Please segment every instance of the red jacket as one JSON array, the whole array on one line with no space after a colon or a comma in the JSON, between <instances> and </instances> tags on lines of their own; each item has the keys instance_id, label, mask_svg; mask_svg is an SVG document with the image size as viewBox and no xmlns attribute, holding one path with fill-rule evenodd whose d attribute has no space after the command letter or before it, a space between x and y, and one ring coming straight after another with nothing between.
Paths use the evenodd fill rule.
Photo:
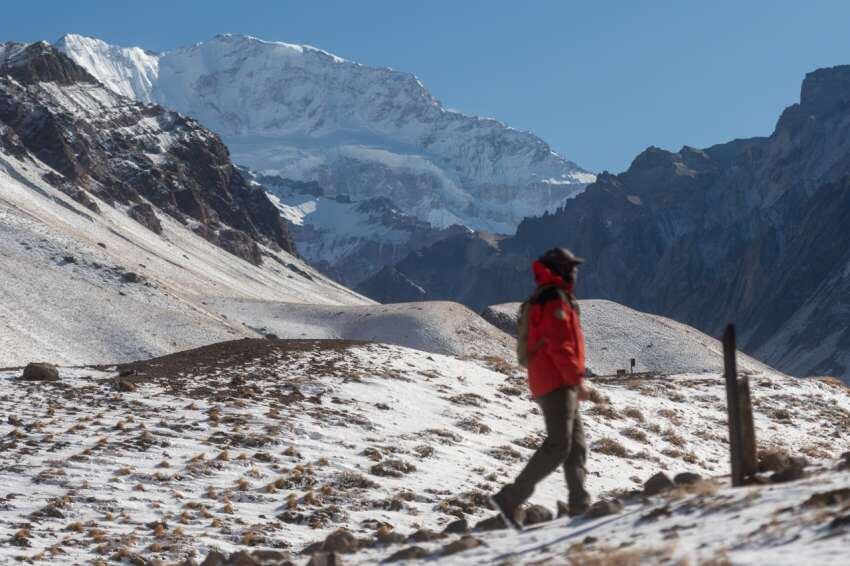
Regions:
<instances>
[{"instance_id":1,"label":"red jacket","mask_svg":"<svg viewBox=\"0 0 850 566\"><path fill-rule=\"evenodd\" d=\"M564 386L578 386L582 381L585 370L585 345L578 312L559 295L541 304L532 304L529 319L528 346L529 357L528 374L529 387L534 398L538 397ZM571 296L573 286L537 260L532 266L537 285L555 285Z\"/></svg>"}]
</instances>

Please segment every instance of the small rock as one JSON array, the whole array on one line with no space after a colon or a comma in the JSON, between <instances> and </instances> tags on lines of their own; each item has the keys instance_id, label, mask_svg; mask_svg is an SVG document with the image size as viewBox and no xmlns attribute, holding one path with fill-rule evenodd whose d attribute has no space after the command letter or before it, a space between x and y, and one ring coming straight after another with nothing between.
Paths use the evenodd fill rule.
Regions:
<instances>
[{"instance_id":1,"label":"small rock","mask_svg":"<svg viewBox=\"0 0 850 566\"><path fill-rule=\"evenodd\" d=\"M138 283L143 279L137 273L133 272L124 272L121 277L122 281L126 283Z\"/></svg>"},{"instance_id":2,"label":"small rock","mask_svg":"<svg viewBox=\"0 0 850 566\"><path fill-rule=\"evenodd\" d=\"M331 552L317 552L319 553L314 553L306 564L306 566L341 566L343 563L338 554Z\"/></svg>"},{"instance_id":3,"label":"small rock","mask_svg":"<svg viewBox=\"0 0 850 566\"><path fill-rule=\"evenodd\" d=\"M261 563L255 559L245 551L238 551L230 555L230 556L225 563L226 566L261 566Z\"/></svg>"},{"instance_id":4,"label":"small rock","mask_svg":"<svg viewBox=\"0 0 850 566\"><path fill-rule=\"evenodd\" d=\"M675 484L680 486L691 485L695 484L702 479L700 475L692 472L683 472L676 475L673 480Z\"/></svg>"},{"instance_id":5,"label":"small rock","mask_svg":"<svg viewBox=\"0 0 850 566\"><path fill-rule=\"evenodd\" d=\"M653 496L675 487L675 485L664 472L659 472L654 475L645 482L643 493L646 496Z\"/></svg>"},{"instance_id":6,"label":"small rock","mask_svg":"<svg viewBox=\"0 0 850 566\"><path fill-rule=\"evenodd\" d=\"M427 550L419 546L411 546L398 551L386 558L385 562L394 562L404 560L419 559L427 557L429 553Z\"/></svg>"},{"instance_id":7,"label":"small rock","mask_svg":"<svg viewBox=\"0 0 850 566\"><path fill-rule=\"evenodd\" d=\"M386 544L395 544L404 542L408 539L404 535L395 531L391 527L384 525L379 528L376 532L376 539L380 542Z\"/></svg>"},{"instance_id":8,"label":"small rock","mask_svg":"<svg viewBox=\"0 0 850 566\"><path fill-rule=\"evenodd\" d=\"M419 529L410 535L408 539L415 542L429 542L445 538L447 536L441 533L438 533L429 529Z\"/></svg>"},{"instance_id":9,"label":"small rock","mask_svg":"<svg viewBox=\"0 0 850 566\"><path fill-rule=\"evenodd\" d=\"M506 529L507 527L504 520L501 515L498 514L491 517L478 522L473 529L480 531L490 531L495 530Z\"/></svg>"},{"instance_id":10,"label":"small rock","mask_svg":"<svg viewBox=\"0 0 850 566\"><path fill-rule=\"evenodd\" d=\"M585 518L592 519L617 514L623 511L623 503L617 499L610 499L606 500L601 500L593 503L583 515Z\"/></svg>"},{"instance_id":11,"label":"small rock","mask_svg":"<svg viewBox=\"0 0 850 566\"><path fill-rule=\"evenodd\" d=\"M59 375L57 367L55 365L47 363L31 363L26 366L20 379L30 381L55 381L59 380Z\"/></svg>"},{"instance_id":12,"label":"small rock","mask_svg":"<svg viewBox=\"0 0 850 566\"><path fill-rule=\"evenodd\" d=\"M76 258L73 256L68 255L63 257L63 262L66 263L76 263Z\"/></svg>"},{"instance_id":13,"label":"small rock","mask_svg":"<svg viewBox=\"0 0 850 566\"><path fill-rule=\"evenodd\" d=\"M119 391L124 392L132 392L136 390L136 385L132 381L125 379L119 379L114 380L113 384L115 388Z\"/></svg>"},{"instance_id":14,"label":"small rock","mask_svg":"<svg viewBox=\"0 0 850 566\"><path fill-rule=\"evenodd\" d=\"M803 467L797 466L790 466L771 475L770 480L774 483L782 483L799 480L805 477L805 472Z\"/></svg>"},{"instance_id":15,"label":"small rock","mask_svg":"<svg viewBox=\"0 0 850 566\"><path fill-rule=\"evenodd\" d=\"M537 504L533 504L524 509L524 517L522 521L522 525L532 525L550 521L553 519L553 514L549 509Z\"/></svg>"},{"instance_id":16,"label":"small rock","mask_svg":"<svg viewBox=\"0 0 850 566\"><path fill-rule=\"evenodd\" d=\"M443 531L444 534L459 534L466 533L469 529L468 521L462 518L451 522L447 525Z\"/></svg>"},{"instance_id":17,"label":"small rock","mask_svg":"<svg viewBox=\"0 0 850 566\"><path fill-rule=\"evenodd\" d=\"M265 338L269 340L277 340L278 338L278 336L276 334L272 333L267 333L266 335L265 333Z\"/></svg>"},{"instance_id":18,"label":"small rock","mask_svg":"<svg viewBox=\"0 0 850 566\"><path fill-rule=\"evenodd\" d=\"M322 544L322 550L328 553L352 553L357 551L359 547L359 542L351 532L346 529L338 529L327 536L325 540Z\"/></svg>"},{"instance_id":19,"label":"small rock","mask_svg":"<svg viewBox=\"0 0 850 566\"><path fill-rule=\"evenodd\" d=\"M257 560L262 564L283 564L288 562L291 560L291 556L289 552L278 551L276 550L266 549L264 550L256 550L251 553L252 557Z\"/></svg>"},{"instance_id":20,"label":"small rock","mask_svg":"<svg viewBox=\"0 0 850 566\"><path fill-rule=\"evenodd\" d=\"M465 535L459 539L450 543L442 548L440 552L441 556L447 556L475 548L482 545L482 541L469 535Z\"/></svg>"},{"instance_id":21,"label":"small rock","mask_svg":"<svg viewBox=\"0 0 850 566\"><path fill-rule=\"evenodd\" d=\"M783 449L771 449L767 450L763 450L758 452L758 467L760 472L765 472L769 471L778 472L788 467L790 462L790 455Z\"/></svg>"},{"instance_id":22,"label":"small rock","mask_svg":"<svg viewBox=\"0 0 850 566\"><path fill-rule=\"evenodd\" d=\"M211 550L205 559L201 564L201 566L225 566L227 562L227 557L223 554L215 550Z\"/></svg>"}]
</instances>

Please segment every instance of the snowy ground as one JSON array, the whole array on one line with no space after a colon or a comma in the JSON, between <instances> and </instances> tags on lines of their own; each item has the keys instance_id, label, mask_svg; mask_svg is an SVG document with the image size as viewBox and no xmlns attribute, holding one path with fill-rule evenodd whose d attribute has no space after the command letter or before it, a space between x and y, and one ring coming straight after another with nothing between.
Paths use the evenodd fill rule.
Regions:
<instances>
[{"instance_id":1,"label":"snowy ground","mask_svg":"<svg viewBox=\"0 0 850 566\"><path fill-rule=\"evenodd\" d=\"M392 531L404 537L424 528L438 531L460 516L472 524L493 514L483 507L484 497L514 476L539 440L540 420L517 369L499 359L466 360L394 346L331 341L240 340L120 368L62 368L60 383L17 382L18 369L0 372L0 435L5 456L0 474L0 556L88 563L98 558L144 556L172 561L191 555L201 558L211 549L284 549L296 553L342 526L369 542ZM695 559L727 555L736 563L780 562L793 555L810 563L836 562L849 539L846 531L829 527L837 507L810 511L801 503L814 493L849 485L849 475L823 475L788 486L717 492L707 488L673 502L628 500L625 512L612 519L559 521L520 536L497 533L473 533L484 545L446 560L480 563L562 561L568 548L583 540L587 553L637 541L635 547ZM595 401L582 407L591 448L588 485L595 497L629 492L659 470L717 476L728 473L722 380L718 374L702 373L647 380L597 380ZM841 386L766 372L752 375L758 441L765 448L780 445L818 465L831 465L849 446L850 398ZM551 509L566 495L557 473L540 486L532 500ZM376 545L345 558L347 563L372 563L414 543ZM112 379L119 369L134 370L133 384L116 385ZM458 536L416 544L433 553ZM655 521L637 519L668 504Z\"/></svg>"}]
</instances>

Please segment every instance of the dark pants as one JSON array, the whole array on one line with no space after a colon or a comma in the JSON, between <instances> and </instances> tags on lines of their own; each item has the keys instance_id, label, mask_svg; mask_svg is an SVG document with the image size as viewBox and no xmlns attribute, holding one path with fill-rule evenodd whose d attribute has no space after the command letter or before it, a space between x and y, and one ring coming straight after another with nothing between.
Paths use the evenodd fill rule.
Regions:
<instances>
[{"instance_id":1,"label":"dark pants","mask_svg":"<svg viewBox=\"0 0 850 566\"><path fill-rule=\"evenodd\" d=\"M584 432L578 408L577 394L575 388L561 388L539 397L537 401L542 411L546 428L547 437L512 484L506 486L495 496L509 509L515 509L529 498L537 484L556 469L559 465L563 465L569 496L569 506L586 506L591 498L584 487L586 458L587 452Z\"/></svg>"}]
</instances>

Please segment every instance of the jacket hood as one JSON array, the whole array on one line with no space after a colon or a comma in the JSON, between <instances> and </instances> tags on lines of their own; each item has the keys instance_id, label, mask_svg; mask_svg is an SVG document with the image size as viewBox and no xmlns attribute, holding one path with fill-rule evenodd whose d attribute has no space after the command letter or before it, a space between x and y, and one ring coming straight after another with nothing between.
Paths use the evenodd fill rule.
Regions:
<instances>
[{"instance_id":1,"label":"jacket hood","mask_svg":"<svg viewBox=\"0 0 850 566\"><path fill-rule=\"evenodd\" d=\"M532 269L536 282L538 286L547 285L556 285L572 293L573 289L573 283L568 283L559 275L554 272L540 261L534 261L532 265Z\"/></svg>"}]
</instances>

